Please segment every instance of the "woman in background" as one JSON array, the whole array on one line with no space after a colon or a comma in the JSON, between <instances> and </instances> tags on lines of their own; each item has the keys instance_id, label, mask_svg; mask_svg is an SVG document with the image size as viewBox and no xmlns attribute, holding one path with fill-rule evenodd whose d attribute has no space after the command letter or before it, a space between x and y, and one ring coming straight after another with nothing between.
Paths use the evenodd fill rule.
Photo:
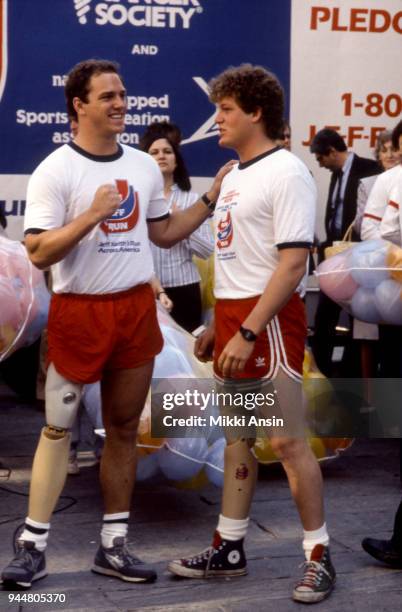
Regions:
<instances>
[{"instance_id":1,"label":"woman in background","mask_svg":"<svg viewBox=\"0 0 402 612\"><path fill-rule=\"evenodd\" d=\"M200 276L196 266L192 260L193 255L207 260L213 251L213 238L209 222L207 219L189 238L184 240L167 250L151 244L154 261L155 272L168 296L173 301L173 307L170 314L177 323L190 332L200 326L202 322L202 312L200 282ZM171 123L160 123L151 125L141 138L140 148L151 155L159 165L164 179L164 193L171 210L188 208L199 198L198 194L191 191L191 182L177 142L171 135Z\"/></svg>"}]
</instances>

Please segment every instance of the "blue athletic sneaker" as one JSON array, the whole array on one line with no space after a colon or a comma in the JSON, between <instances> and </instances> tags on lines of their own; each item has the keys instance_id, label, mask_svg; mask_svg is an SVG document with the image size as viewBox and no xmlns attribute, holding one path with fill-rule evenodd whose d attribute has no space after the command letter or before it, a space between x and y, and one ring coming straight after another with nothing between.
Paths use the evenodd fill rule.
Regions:
<instances>
[{"instance_id":1,"label":"blue athletic sneaker","mask_svg":"<svg viewBox=\"0 0 402 612\"><path fill-rule=\"evenodd\" d=\"M130 553L126 546L126 542L124 537L115 537L113 541L113 547L107 548L100 546L96 554L92 571L104 575L116 577L129 582L152 582L156 580L157 576L155 570Z\"/></svg>"}]
</instances>

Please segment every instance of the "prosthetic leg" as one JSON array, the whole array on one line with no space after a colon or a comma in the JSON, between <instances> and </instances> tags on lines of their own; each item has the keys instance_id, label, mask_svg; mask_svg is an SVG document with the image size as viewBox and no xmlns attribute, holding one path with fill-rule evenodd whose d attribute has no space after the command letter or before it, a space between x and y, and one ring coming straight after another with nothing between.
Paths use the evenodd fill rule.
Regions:
<instances>
[{"instance_id":1,"label":"prosthetic leg","mask_svg":"<svg viewBox=\"0 0 402 612\"><path fill-rule=\"evenodd\" d=\"M227 440L224 459L225 459L224 482L222 498L222 515L234 519L244 519L248 517L254 491L256 481L258 464L256 459L250 450L254 443L254 439L241 438L234 441Z\"/></svg>"},{"instance_id":2,"label":"prosthetic leg","mask_svg":"<svg viewBox=\"0 0 402 612\"><path fill-rule=\"evenodd\" d=\"M47 426L43 428L33 462L28 517L34 521L41 523L48 523L65 483L70 443L70 435L69 430L72 426L76 417L81 397L83 384L74 383L67 380L57 372L52 363L48 368L45 392L46 402L46 416Z\"/></svg>"}]
</instances>

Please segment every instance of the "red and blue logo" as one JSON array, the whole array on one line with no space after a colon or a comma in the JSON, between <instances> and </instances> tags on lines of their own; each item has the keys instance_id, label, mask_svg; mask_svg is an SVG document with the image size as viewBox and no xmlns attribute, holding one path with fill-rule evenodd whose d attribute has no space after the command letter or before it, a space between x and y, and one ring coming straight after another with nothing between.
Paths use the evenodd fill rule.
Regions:
<instances>
[{"instance_id":1,"label":"red and blue logo","mask_svg":"<svg viewBox=\"0 0 402 612\"><path fill-rule=\"evenodd\" d=\"M139 218L139 202L138 193L134 191L133 186L129 185L127 180L123 180L117 179L115 182L122 199L120 206L112 216L101 223L101 228L106 234L113 233L122 233L130 231L136 226Z\"/></svg>"},{"instance_id":2,"label":"red and blue logo","mask_svg":"<svg viewBox=\"0 0 402 612\"><path fill-rule=\"evenodd\" d=\"M228 211L226 217L220 220L217 225L217 246L219 249L228 248L232 242L233 236L233 225L231 216L230 211Z\"/></svg>"}]
</instances>

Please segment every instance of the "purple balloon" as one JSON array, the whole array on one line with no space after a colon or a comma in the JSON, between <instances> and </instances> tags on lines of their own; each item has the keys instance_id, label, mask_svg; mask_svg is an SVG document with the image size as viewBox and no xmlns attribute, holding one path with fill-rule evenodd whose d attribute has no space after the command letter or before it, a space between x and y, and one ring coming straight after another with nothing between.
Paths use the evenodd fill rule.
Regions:
<instances>
[{"instance_id":1,"label":"purple balloon","mask_svg":"<svg viewBox=\"0 0 402 612\"><path fill-rule=\"evenodd\" d=\"M387 268L387 254L390 244L382 240L369 240L361 243L350 250L350 265L352 269L351 274L353 278L360 286L368 288L375 288L384 280L389 279L389 273L388 269L378 270L374 268Z\"/></svg>"},{"instance_id":2,"label":"purple balloon","mask_svg":"<svg viewBox=\"0 0 402 612\"><path fill-rule=\"evenodd\" d=\"M375 297L375 292L371 289L364 287L359 287L355 293L351 301L351 309L353 316L363 321L371 323L379 323L381 320L381 316L377 308Z\"/></svg>"},{"instance_id":3,"label":"purple balloon","mask_svg":"<svg viewBox=\"0 0 402 612\"><path fill-rule=\"evenodd\" d=\"M382 282L375 290L375 297L376 305L383 321L386 323L393 325L402 325L402 311L401 288L401 284L391 279Z\"/></svg>"},{"instance_id":4,"label":"purple balloon","mask_svg":"<svg viewBox=\"0 0 402 612\"><path fill-rule=\"evenodd\" d=\"M349 300L354 294L358 286L348 270L348 256L347 252L343 252L324 261L317 267L317 274L319 281L320 289L333 300L337 302L344 302Z\"/></svg>"}]
</instances>

